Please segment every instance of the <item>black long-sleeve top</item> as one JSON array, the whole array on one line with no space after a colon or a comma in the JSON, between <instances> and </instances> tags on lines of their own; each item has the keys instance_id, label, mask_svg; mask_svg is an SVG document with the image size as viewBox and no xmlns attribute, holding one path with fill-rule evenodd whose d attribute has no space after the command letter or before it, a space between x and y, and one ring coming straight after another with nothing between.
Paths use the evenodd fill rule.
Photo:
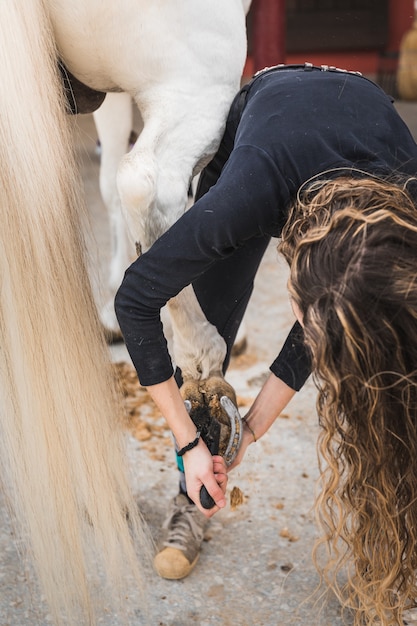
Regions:
<instances>
[{"instance_id":1,"label":"black long-sleeve top","mask_svg":"<svg viewBox=\"0 0 417 626\"><path fill-rule=\"evenodd\" d=\"M264 234L279 238L288 213L288 208L300 187L313 176L329 170L334 170L330 175L348 174L353 168L384 176L397 172L413 175L417 174L417 147L408 129L394 108L391 98L368 79L350 73L297 69L286 69L260 74L251 84L237 129L234 146L217 183L204 195L144 254L127 270L123 283L116 297L116 311L128 349L142 384L147 386L165 381L174 373L160 319L160 310L168 301L220 259L227 257L246 240ZM308 354L300 340L300 327L296 323L271 368L272 372L297 391L309 374L310 363Z\"/></svg>"}]
</instances>

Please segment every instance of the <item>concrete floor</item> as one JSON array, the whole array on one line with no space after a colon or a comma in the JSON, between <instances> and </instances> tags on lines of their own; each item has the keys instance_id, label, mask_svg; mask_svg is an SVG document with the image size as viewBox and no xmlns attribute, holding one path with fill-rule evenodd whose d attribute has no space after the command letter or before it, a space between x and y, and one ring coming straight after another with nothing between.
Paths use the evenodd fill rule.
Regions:
<instances>
[{"instance_id":1,"label":"concrete floor","mask_svg":"<svg viewBox=\"0 0 417 626\"><path fill-rule=\"evenodd\" d=\"M210 525L199 562L191 576L182 581L166 581L149 571L149 606L147 615L134 593L126 599L127 624L134 626L343 626L340 607L334 596L316 593L319 580L310 555L317 535L313 512L315 482L318 475L315 446L318 430L313 386L309 382L293 401L286 413L258 443L250 448L244 463L229 478L229 489L238 485L247 499L235 512L228 508L217 515ZM293 320L286 292L286 270L276 253L274 240L270 246L261 267L246 318L249 345L245 358L233 362L228 377L240 397L249 401L254 398ZM0 626L47 626L50 622L29 565L21 562L4 502L0 502ZM176 493L177 483L172 446L169 438L154 440L153 447L128 436L127 450L132 470L132 482L139 506L155 539L164 519L169 499ZM106 272L108 238L106 217L98 191L98 175L99 161L95 151L96 134L91 116L82 116L78 122L77 142L88 201L93 218L101 278ZM417 104L399 102L398 109L417 138ZM117 626L124 623L118 616L107 613L105 607L98 623L104 626ZM113 359L119 361L129 359L123 345L112 350ZM346 615L346 625L351 623Z\"/></svg>"}]
</instances>

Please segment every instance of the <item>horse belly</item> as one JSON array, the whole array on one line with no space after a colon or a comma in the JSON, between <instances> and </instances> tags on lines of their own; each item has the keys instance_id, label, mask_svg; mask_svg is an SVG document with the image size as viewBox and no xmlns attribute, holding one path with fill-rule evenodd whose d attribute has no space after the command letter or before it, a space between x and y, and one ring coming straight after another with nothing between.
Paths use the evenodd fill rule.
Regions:
<instances>
[{"instance_id":1,"label":"horse belly","mask_svg":"<svg viewBox=\"0 0 417 626\"><path fill-rule=\"evenodd\" d=\"M246 53L245 23L241 0L184 0L165 0L155 3L148 0L125 0L118 4L111 0L74 0L70 3L63 0L50 0L50 13L60 56L72 74L90 87L102 91L125 91L134 95L147 86L161 81L177 83L186 80L192 81L195 76L200 76L203 68L207 71L206 80L216 73L216 82L220 79L229 80L231 75L240 77Z\"/></svg>"}]
</instances>

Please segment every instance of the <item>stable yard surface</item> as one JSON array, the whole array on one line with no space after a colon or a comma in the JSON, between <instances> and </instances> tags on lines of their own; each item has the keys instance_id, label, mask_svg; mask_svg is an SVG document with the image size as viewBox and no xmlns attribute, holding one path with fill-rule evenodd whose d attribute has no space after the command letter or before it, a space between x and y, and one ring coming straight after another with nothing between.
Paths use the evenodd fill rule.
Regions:
<instances>
[{"instance_id":1,"label":"stable yard surface","mask_svg":"<svg viewBox=\"0 0 417 626\"><path fill-rule=\"evenodd\" d=\"M313 511L315 484L318 476L316 450L318 429L313 384L309 382L262 440L251 446L243 464L230 475L228 493L236 485L244 493L244 502L234 510L229 507L218 514L209 525L199 562L191 575L182 581L167 581L159 578L150 567L147 613L135 593L126 597L126 617L116 616L104 607L98 623L107 626L129 625L152 626L338 626L352 623L347 614L343 623L339 603L323 589L317 593L319 578L312 562L311 553L317 533ZM236 389L242 415L258 391L293 321L286 290L287 270L275 251L277 242L272 241L257 277L254 293L245 320L248 342L245 354L233 360L227 378ZM163 420L133 380L129 407L133 416L127 425L126 444L132 475L132 483L139 507L156 541L171 497L177 492L177 479L172 442ZM29 566L20 560L5 504L0 502L0 626L46 626L50 622ZM94 256L99 260L99 273L105 275L108 243L106 216L98 192L98 158L95 152L95 129L90 115L78 119L77 142L94 229ZM399 103L399 110L412 128L417 129L417 105ZM130 363L124 345L111 348L114 362Z\"/></svg>"}]
</instances>

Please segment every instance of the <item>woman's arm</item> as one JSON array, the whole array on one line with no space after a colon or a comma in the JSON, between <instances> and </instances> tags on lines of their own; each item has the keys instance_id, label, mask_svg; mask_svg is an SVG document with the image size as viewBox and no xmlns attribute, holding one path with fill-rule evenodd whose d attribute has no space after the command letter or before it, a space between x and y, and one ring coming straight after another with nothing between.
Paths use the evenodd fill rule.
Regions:
<instances>
[{"instance_id":1,"label":"woman's arm","mask_svg":"<svg viewBox=\"0 0 417 626\"><path fill-rule=\"evenodd\" d=\"M187 492L189 496L206 516L210 517L226 504L225 494L227 482L226 465L222 457L211 455L201 437L198 444L193 448L185 453L183 457L187 488ZM188 414L174 378L172 377L166 381L146 388L166 420L180 449L196 439L196 427ZM203 483L217 505L209 510L203 509L200 504L199 494Z\"/></svg>"},{"instance_id":2,"label":"woman's arm","mask_svg":"<svg viewBox=\"0 0 417 626\"><path fill-rule=\"evenodd\" d=\"M185 287L191 284L213 265L229 257L248 240L273 233L279 205L276 177L276 169L264 153L249 147L234 151L217 183L189 209L143 254L128 268L115 299L116 314L130 355L142 385L147 386L156 384L166 380L172 375L172 365L160 317L160 310Z\"/></svg>"},{"instance_id":3,"label":"woman's arm","mask_svg":"<svg viewBox=\"0 0 417 626\"><path fill-rule=\"evenodd\" d=\"M229 468L229 470L237 466L242 460L248 446L260 439L271 426L296 393L296 391L290 387L279 378L271 373L255 400L244 419L244 427L241 447L235 460Z\"/></svg>"}]
</instances>

